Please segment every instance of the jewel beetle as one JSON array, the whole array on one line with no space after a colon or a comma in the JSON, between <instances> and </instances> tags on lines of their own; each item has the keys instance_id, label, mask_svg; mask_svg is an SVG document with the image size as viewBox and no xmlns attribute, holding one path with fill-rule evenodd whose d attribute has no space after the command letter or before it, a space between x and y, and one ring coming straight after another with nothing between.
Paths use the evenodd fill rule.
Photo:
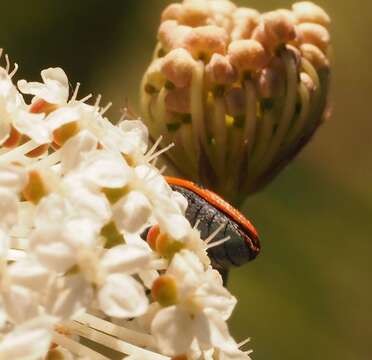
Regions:
<instances>
[{"instance_id":1,"label":"jewel beetle","mask_svg":"<svg viewBox=\"0 0 372 360\"><path fill-rule=\"evenodd\" d=\"M226 272L232 267L238 267L256 258L260 251L260 244L257 231L247 218L217 194L211 191L201 187L190 181L174 177L169 177L165 176L166 180L173 190L182 194L188 200L188 206L186 212L186 216L193 227L198 221L198 228L201 234L201 239L206 239L219 228L223 227L216 235L211 243L218 241L229 236L229 240L218 246L208 249L208 253L214 267L222 272Z\"/></svg>"}]
</instances>

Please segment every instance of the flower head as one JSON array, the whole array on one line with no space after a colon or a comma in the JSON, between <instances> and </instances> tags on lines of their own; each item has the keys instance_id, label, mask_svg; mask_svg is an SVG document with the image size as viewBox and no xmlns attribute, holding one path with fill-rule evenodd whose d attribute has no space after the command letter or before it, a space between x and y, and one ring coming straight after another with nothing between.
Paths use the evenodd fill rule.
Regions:
<instances>
[{"instance_id":1,"label":"flower head","mask_svg":"<svg viewBox=\"0 0 372 360\"><path fill-rule=\"evenodd\" d=\"M174 149L166 154L166 159L180 175L199 182L221 194L234 203L242 202L247 195L263 188L300 150L309 140L327 115L330 69L329 58L330 36L328 31L330 20L325 11L311 2L299 2L294 4L291 10L281 9L261 14L254 9L237 7L228 0L186 0L179 4L171 4L164 10L158 36L156 55L144 76L141 88L143 113L151 134L155 138L162 134L175 143Z\"/></svg>"},{"instance_id":2,"label":"flower head","mask_svg":"<svg viewBox=\"0 0 372 360\"><path fill-rule=\"evenodd\" d=\"M113 349L132 359L169 360L168 355L176 354L190 359L205 358L232 359L241 352L229 334L226 322L237 301L223 286L219 274L211 268L206 245L185 217L187 202L182 195L173 191L153 162L163 150L157 150L157 144L148 150L148 129L138 120L123 119L115 126L104 115L106 108L99 107L100 97L92 106L77 98L77 91L68 99L68 81L63 69L53 68L42 71L43 83L20 81L18 86L24 93L34 95L31 104L27 104L12 82L12 73L0 67L0 270L0 358L25 360L54 359L109 359L104 355L80 342L80 336ZM191 6L184 21L201 22L200 9ZM183 319L186 331L185 339L180 342L179 335L171 331L181 329ZM145 242L142 235L148 228L152 229L151 241ZM184 67L187 80L187 63ZM178 61L176 56L169 62Z\"/></svg>"}]
</instances>

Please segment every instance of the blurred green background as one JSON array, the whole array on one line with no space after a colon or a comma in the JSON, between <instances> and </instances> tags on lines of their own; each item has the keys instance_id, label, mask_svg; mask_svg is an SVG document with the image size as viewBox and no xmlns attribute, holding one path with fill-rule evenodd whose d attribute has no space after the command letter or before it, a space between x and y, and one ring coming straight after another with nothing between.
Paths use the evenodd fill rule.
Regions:
<instances>
[{"instance_id":1,"label":"blurred green background","mask_svg":"<svg viewBox=\"0 0 372 360\"><path fill-rule=\"evenodd\" d=\"M233 272L230 287L240 300L232 322L233 333L239 341L250 335L255 360L333 359L354 360L372 360L372 288L371 284L372 230L372 153L371 149L372 121L368 105L371 101L372 75L370 63L372 54L372 1L321 0L317 3L324 7L333 18L334 71L333 86L334 114L331 120L322 127L312 142L302 153L266 190L246 201L246 212L260 231L263 245L262 255L253 263ZM2 3L0 17L0 46L21 66L16 78L39 79L41 69L51 66L62 66L69 76L71 83L82 82L81 96L91 92L104 94L104 100L115 102L110 114L114 119L119 117L119 110L128 98L133 107L137 108L139 82L152 53L161 9L171 1L160 0L133 0L111 1L88 0L72 1L53 0L13 1ZM237 2L264 11L280 7L289 7L291 2L282 0L254 0Z\"/></svg>"}]
</instances>

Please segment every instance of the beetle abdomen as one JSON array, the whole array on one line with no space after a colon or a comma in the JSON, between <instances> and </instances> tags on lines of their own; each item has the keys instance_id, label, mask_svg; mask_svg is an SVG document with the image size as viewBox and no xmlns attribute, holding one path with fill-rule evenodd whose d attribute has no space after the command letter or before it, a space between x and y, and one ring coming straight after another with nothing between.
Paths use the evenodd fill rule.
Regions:
<instances>
[{"instance_id":1,"label":"beetle abdomen","mask_svg":"<svg viewBox=\"0 0 372 360\"><path fill-rule=\"evenodd\" d=\"M231 267L235 267L240 266L252 260L258 255L260 248L258 239L253 233L251 234L226 214L212 205L206 200L194 192L188 189L178 185L170 184L173 190L177 191L184 195L188 202L188 207L186 211L186 216L193 227L199 219L198 228L201 234L201 239L206 239L223 224L223 227L214 238L211 244L228 236L231 238L228 241L218 246L210 248L208 252L215 268L220 269L227 269Z\"/></svg>"}]
</instances>

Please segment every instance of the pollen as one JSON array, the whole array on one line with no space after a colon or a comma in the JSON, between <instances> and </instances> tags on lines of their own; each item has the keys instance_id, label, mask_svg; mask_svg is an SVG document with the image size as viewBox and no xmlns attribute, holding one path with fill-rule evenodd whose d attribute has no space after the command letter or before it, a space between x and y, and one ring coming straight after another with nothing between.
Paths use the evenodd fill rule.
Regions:
<instances>
[{"instance_id":1,"label":"pollen","mask_svg":"<svg viewBox=\"0 0 372 360\"><path fill-rule=\"evenodd\" d=\"M178 295L177 284L176 280L173 276L167 275L163 275L159 277L154 281L151 291L151 294L154 300L158 302L161 306L166 307L176 304L178 301Z\"/></svg>"}]
</instances>

